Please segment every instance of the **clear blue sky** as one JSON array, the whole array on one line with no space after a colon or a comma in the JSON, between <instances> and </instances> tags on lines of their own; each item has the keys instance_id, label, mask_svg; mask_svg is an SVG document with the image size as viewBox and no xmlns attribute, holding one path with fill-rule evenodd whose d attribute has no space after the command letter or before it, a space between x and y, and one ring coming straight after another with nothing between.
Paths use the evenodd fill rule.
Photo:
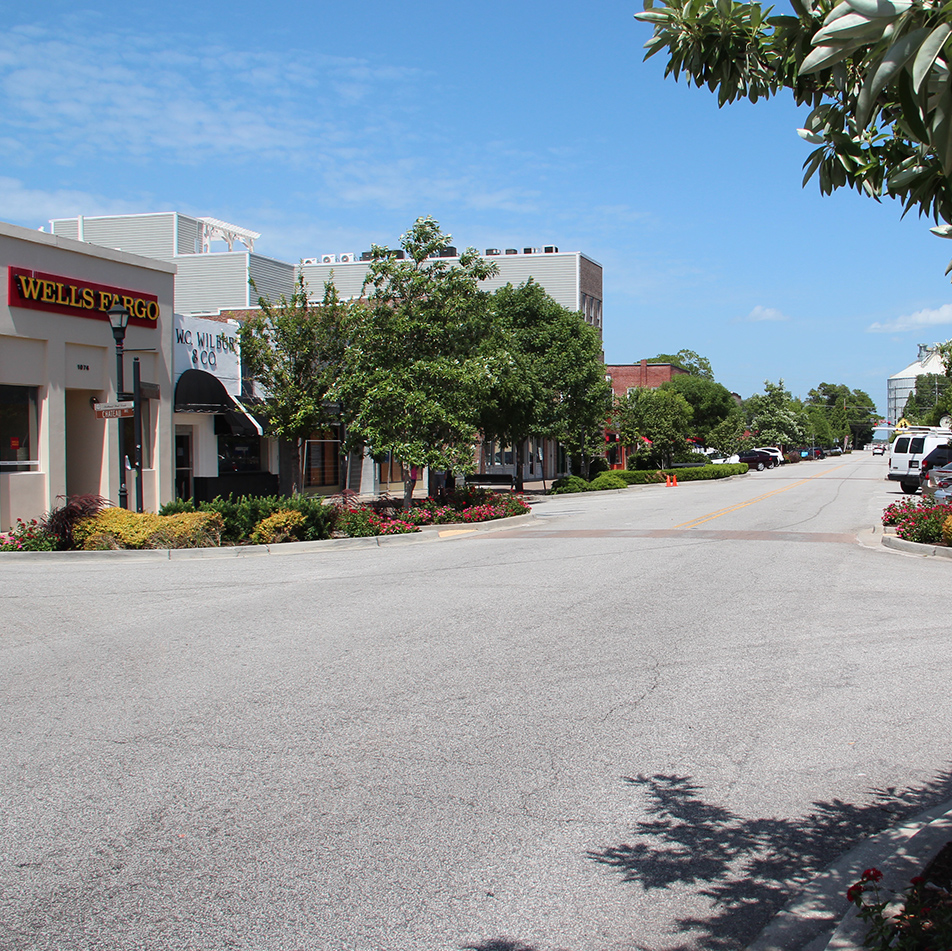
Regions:
<instances>
[{"instance_id":1,"label":"clear blue sky","mask_svg":"<svg viewBox=\"0 0 952 951\"><path fill-rule=\"evenodd\" d=\"M788 98L717 109L713 95L664 78L662 58L641 62L648 28L632 19L640 3L484 0L480 4L366 2L302 4L167 0L156 4L46 2L7 9L0 44L0 219L37 228L56 216L169 210L218 217L263 233L256 250L284 260L395 243L418 215L433 214L460 247L554 245L585 252L604 265L605 357L618 364L688 347L710 358L718 380L745 397L782 377L796 396L825 381L865 389L883 410L886 377L915 360L917 343L952 338L952 289L943 274L952 244L929 235L927 222L849 192L822 199L814 183L801 190L801 167L810 147L795 135L803 117Z\"/></svg>"}]
</instances>

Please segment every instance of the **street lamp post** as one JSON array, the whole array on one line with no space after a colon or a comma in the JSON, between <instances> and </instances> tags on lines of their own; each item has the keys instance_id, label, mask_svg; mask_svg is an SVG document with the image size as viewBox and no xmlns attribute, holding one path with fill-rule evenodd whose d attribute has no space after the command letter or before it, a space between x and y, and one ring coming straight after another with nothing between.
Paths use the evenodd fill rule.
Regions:
<instances>
[{"instance_id":1,"label":"street lamp post","mask_svg":"<svg viewBox=\"0 0 952 951\"><path fill-rule=\"evenodd\" d=\"M117 369L117 400L122 401L124 394L124 370L123 361L124 349L123 345L129 318L128 309L117 303L112 306L107 313L112 329L116 347ZM124 418L117 418L118 432L119 468L120 473L118 497L120 507L128 509L128 492L126 482L125 447L124 442Z\"/></svg>"}]
</instances>

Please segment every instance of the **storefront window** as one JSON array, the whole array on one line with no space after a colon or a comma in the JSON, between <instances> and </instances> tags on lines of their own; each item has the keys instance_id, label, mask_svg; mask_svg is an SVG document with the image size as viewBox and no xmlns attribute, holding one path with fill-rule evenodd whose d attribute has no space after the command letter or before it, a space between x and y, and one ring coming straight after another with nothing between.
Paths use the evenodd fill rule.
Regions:
<instances>
[{"instance_id":1,"label":"storefront window","mask_svg":"<svg viewBox=\"0 0 952 951\"><path fill-rule=\"evenodd\" d=\"M339 467L340 449L340 440L331 432L314 434L314 438L305 441L304 486L309 487L326 487L340 485Z\"/></svg>"},{"instance_id":2,"label":"storefront window","mask_svg":"<svg viewBox=\"0 0 952 951\"><path fill-rule=\"evenodd\" d=\"M261 438L257 436L218 435L219 476L231 473L261 472Z\"/></svg>"},{"instance_id":3,"label":"storefront window","mask_svg":"<svg viewBox=\"0 0 952 951\"><path fill-rule=\"evenodd\" d=\"M30 471L35 468L38 439L38 399L36 387L0 385L0 473Z\"/></svg>"}]
</instances>

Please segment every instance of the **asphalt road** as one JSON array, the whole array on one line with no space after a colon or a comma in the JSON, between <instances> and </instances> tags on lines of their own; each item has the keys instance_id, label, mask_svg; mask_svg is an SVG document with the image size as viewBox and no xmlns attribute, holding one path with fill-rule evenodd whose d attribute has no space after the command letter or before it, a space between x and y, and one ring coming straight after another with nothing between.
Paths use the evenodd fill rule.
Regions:
<instances>
[{"instance_id":1,"label":"asphalt road","mask_svg":"<svg viewBox=\"0 0 952 951\"><path fill-rule=\"evenodd\" d=\"M884 481L884 459L859 453L719 482L545 499L529 523L489 532L391 539L384 544L290 555L172 561L67 558L0 562L0 947L11 950L250 949L257 951L557 951L744 947L797 886L871 831L952 795L948 592L952 561L888 551L870 531L897 490Z\"/></svg>"}]
</instances>

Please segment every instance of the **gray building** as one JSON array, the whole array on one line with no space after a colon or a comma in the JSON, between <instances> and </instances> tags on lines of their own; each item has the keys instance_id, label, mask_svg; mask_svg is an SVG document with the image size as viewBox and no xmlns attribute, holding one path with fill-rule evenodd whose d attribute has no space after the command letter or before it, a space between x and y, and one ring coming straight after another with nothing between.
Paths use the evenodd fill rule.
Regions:
<instances>
[{"instance_id":1,"label":"gray building","mask_svg":"<svg viewBox=\"0 0 952 951\"><path fill-rule=\"evenodd\" d=\"M176 313L187 315L214 315L226 310L256 307L258 295L273 299L292 293L295 276L295 266L254 252L254 243L260 234L214 218L196 218L173 212L52 219L49 225L53 234L174 263L177 267L174 308ZM228 250L212 251L214 241L224 242ZM257 293L251 287L249 279L254 281Z\"/></svg>"},{"instance_id":2,"label":"gray building","mask_svg":"<svg viewBox=\"0 0 952 951\"><path fill-rule=\"evenodd\" d=\"M934 348L924 344L918 344L918 360L887 379L887 413L886 418L891 425L895 425L903 416L907 400L915 390L917 376L933 374L943 376L945 369L939 354Z\"/></svg>"},{"instance_id":3,"label":"gray building","mask_svg":"<svg viewBox=\"0 0 952 951\"><path fill-rule=\"evenodd\" d=\"M555 246L539 248L511 249L485 249L484 256L498 265L499 274L482 282L484 290L492 291L509 283L518 285L532 279L539 284L561 305L572 311L580 311L588 323L602 331L603 315L602 265L580 252L561 252ZM369 265L369 252L358 254L344 252L303 259L301 269L311 296L317 300L322 296L324 285L331 277L340 297L347 298L360 296ZM454 254L447 258L454 263L458 259Z\"/></svg>"}]
</instances>

